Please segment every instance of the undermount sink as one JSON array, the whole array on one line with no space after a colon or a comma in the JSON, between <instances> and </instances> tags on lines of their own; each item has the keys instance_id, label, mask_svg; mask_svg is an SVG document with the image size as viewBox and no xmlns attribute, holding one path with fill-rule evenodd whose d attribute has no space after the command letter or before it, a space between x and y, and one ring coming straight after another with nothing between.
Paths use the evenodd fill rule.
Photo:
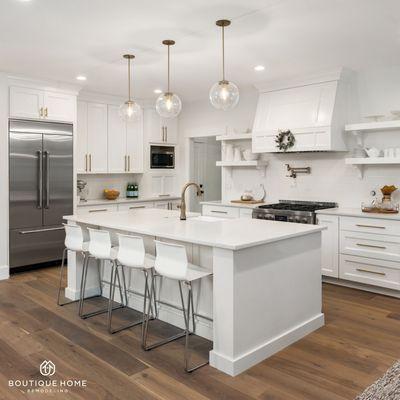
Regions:
<instances>
[{"instance_id":1,"label":"undermount sink","mask_svg":"<svg viewBox=\"0 0 400 400\"><path fill-rule=\"evenodd\" d=\"M216 222L221 221L224 219L222 218L207 216L200 215L202 216L190 217L188 219L197 221L208 222Z\"/></svg>"}]
</instances>

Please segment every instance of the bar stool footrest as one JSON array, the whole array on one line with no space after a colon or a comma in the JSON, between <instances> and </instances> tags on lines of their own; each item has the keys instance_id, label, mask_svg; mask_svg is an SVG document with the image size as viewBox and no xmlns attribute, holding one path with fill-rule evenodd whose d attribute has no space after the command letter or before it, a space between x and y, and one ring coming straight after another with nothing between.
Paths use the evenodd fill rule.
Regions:
<instances>
[{"instance_id":1,"label":"bar stool footrest","mask_svg":"<svg viewBox=\"0 0 400 400\"><path fill-rule=\"evenodd\" d=\"M80 316L82 319L86 319L97 315L103 314L108 312L108 308L106 309L104 309L96 311L93 312L80 315ZM126 307L126 306L121 304L117 306L112 309L113 311L119 309ZM97 297L99 296L94 296Z\"/></svg>"},{"instance_id":2,"label":"bar stool footrest","mask_svg":"<svg viewBox=\"0 0 400 400\"><path fill-rule=\"evenodd\" d=\"M177 334L162 340L153 344L146 346L144 345L142 346L145 351L148 351L163 345L168 343L179 339L186 336L186 331L184 331ZM188 333L191 334L191 333L192 332Z\"/></svg>"}]
</instances>

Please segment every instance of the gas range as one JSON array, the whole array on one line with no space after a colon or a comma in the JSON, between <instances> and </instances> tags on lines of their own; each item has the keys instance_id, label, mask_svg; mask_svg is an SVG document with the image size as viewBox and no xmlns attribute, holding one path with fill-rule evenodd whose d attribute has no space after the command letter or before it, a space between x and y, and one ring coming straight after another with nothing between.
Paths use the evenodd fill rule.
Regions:
<instances>
[{"instance_id":1,"label":"gas range","mask_svg":"<svg viewBox=\"0 0 400 400\"><path fill-rule=\"evenodd\" d=\"M331 202L294 201L290 200L279 200L279 203L259 206L253 210L252 218L259 219L280 221L309 224L316 224L316 215L315 211L323 209L333 208L337 207L337 203Z\"/></svg>"}]
</instances>

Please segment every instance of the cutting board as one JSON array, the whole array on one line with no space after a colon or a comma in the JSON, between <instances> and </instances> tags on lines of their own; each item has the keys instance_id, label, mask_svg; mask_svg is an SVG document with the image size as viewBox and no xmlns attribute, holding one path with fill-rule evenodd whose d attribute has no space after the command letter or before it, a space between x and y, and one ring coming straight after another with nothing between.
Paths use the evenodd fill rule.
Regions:
<instances>
[{"instance_id":1,"label":"cutting board","mask_svg":"<svg viewBox=\"0 0 400 400\"><path fill-rule=\"evenodd\" d=\"M250 200L246 201L240 200L231 200L231 203L248 204L261 204L264 202L261 200Z\"/></svg>"}]
</instances>

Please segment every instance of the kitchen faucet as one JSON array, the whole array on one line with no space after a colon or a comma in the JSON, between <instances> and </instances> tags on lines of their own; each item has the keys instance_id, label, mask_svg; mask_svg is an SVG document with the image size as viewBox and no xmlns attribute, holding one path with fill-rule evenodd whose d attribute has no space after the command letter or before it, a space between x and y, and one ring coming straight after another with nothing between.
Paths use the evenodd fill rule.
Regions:
<instances>
[{"instance_id":1,"label":"kitchen faucet","mask_svg":"<svg viewBox=\"0 0 400 400\"><path fill-rule=\"evenodd\" d=\"M181 197L180 211L181 210L180 216L180 220L186 220L186 205L185 198L186 190L191 186L195 186L197 190L197 193L196 191L197 196L201 196L204 192L202 189L202 185L197 185L199 184L192 182L188 182L190 183L185 184L182 190Z\"/></svg>"}]
</instances>

